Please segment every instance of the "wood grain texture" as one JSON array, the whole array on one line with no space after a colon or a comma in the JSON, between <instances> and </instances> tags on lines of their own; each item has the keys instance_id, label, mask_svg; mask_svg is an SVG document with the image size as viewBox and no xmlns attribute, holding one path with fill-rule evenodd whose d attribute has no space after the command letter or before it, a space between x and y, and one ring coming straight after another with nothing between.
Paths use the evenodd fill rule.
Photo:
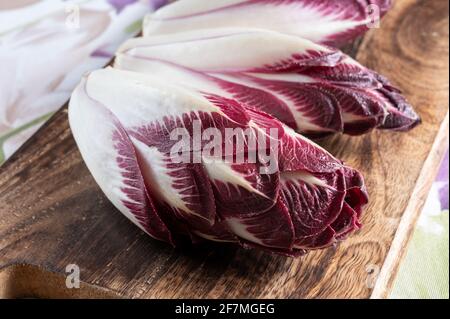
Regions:
<instances>
[{"instance_id":1,"label":"wood grain texture","mask_svg":"<svg viewBox=\"0 0 450 319\"><path fill-rule=\"evenodd\" d=\"M363 298L387 296L414 225L434 178L448 140L449 67L448 62L448 0L398 0L394 9L383 21L382 28L369 33L359 46L357 58L363 63L387 76L403 90L423 118L423 125L408 133L377 132L358 138L336 136L323 141L323 145L352 166L361 170L365 176L372 200L363 218L364 229L337 247L312 253L302 259L291 259L243 249L230 245L208 243L175 249L151 239L134 226L109 203L93 180L82 161L69 129L66 108L60 111L0 169L0 270L0 295L2 290L2 277L11 279L10 273L28 274L34 270L21 270L24 266L44 271L38 278L63 278L67 264L77 264L81 269L81 280L90 291L76 294L64 293L63 280L53 279L55 296L93 296L98 286L98 297L106 296L105 291L114 296L137 298ZM26 290L27 281L22 281L18 295L31 291L34 296L49 297L48 288L38 290L35 282ZM9 285L3 284L3 291L10 291Z\"/></svg>"}]
</instances>

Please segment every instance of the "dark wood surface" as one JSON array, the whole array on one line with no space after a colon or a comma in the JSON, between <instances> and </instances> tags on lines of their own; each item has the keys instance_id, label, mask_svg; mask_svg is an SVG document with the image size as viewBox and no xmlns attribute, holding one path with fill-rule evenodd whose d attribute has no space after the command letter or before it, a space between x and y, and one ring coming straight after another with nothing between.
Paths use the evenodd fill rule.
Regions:
<instances>
[{"instance_id":1,"label":"dark wood surface","mask_svg":"<svg viewBox=\"0 0 450 319\"><path fill-rule=\"evenodd\" d=\"M0 297L75 297L188 298L212 297L291 298L363 298L387 296L415 224L448 143L448 99L449 95L448 32L449 1L445 0L398 0L394 10L383 20L381 29L370 32L355 49L358 60L389 77L402 89L423 118L423 125L408 133L377 132L358 138L339 136L328 139L322 143L336 155L364 173L372 200L363 218L364 229L335 248L314 252L301 259L292 259L241 249L231 245L211 244L183 247L175 250L146 236L134 226L109 203L93 180L82 161L69 129L66 108L59 111L43 128L0 168ZM77 264L81 270L82 289L70 290L65 288L65 269L67 264Z\"/></svg>"}]
</instances>

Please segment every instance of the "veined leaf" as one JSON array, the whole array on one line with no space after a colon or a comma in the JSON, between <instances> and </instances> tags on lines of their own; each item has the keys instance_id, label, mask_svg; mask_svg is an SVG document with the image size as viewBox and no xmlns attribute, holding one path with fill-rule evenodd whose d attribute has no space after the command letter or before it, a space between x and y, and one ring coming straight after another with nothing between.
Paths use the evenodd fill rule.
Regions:
<instances>
[{"instance_id":1,"label":"veined leaf","mask_svg":"<svg viewBox=\"0 0 450 319\"><path fill-rule=\"evenodd\" d=\"M237 27L266 29L297 36L323 44L338 45L353 39L379 23L379 19L388 11L391 6L392 0L254 0L216 0L212 1L198 0L179 0L147 16L144 22L144 36L159 35L211 28Z\"/></svg>"}]
</instances>

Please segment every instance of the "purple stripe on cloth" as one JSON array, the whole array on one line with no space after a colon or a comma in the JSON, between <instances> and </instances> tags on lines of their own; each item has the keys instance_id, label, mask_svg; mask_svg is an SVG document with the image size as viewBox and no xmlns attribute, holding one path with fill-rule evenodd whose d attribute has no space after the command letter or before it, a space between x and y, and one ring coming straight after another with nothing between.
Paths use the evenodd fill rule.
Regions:
<instances>
[{"instance_id":1,"label":"purple stripe on cloth","mask_svg":"<svg viewBox=\"0 0 450 319\"><path fill-rule=\"evenodd\" d=\"M135 3L138 0L108 0L108 2L118 11L116 12L120 12L128 5Z\"/></svg>"},{"instance_id":2,"label":"purple stripe on cloth","mask_svg":"<svg viewBox=\"0 0 450 319\"><path fill-rule=\"evenodd\" d=\"M437 180L438 183L440 200L442 209L447 210L449 209L449 151L447 151L447 153L445 157L438 175Z\"/></svg>"},{"instance_id":3,"label":"purple stripe on cloth","mask_svg":"<svg viewBox=\"0 0 450 319\"><path fill-rule=\"evenodd\" d=\"M111 54L111 53L101 49L96 49L91 55L92 57L109 58L110 58L114 57L114 54Z\"/></svg>"},{"instance_id":4,"label":"purple stripe on cloth","mask_svg":"<svg viewBox=\"0 0 450 319\"><path fill-rule=\"evenodd\" d=\"M108 0L108 1L116 10L116 11L120 13L125 7L138 1L136 0ZM148 0L148 2L152 10L155 10L167 4L169 0Z\"/></svg>"},{"instance_id":5,"label":"purple stripe on cloth","mask_svg":"<svg viewBox=\"0 0 450 319\"><path fill-rule=\"evenodd\" d=\"M163 6L167 4L168 2L168 0L149 0L150 2L150 4L154 10L158 9Z\"/></svg>"}]
</instances>

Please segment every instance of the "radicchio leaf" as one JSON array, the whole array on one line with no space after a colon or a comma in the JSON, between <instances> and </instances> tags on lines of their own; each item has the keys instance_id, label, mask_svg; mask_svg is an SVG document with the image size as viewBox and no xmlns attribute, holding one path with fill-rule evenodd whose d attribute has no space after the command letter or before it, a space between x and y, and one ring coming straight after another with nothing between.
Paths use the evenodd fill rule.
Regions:
<instances>
[{"instance_id":1,"label":"radicchio leaf","mask_svg":"<svg viewBox=\"0 0 450 319\"><path fill-rule=\"evenodd\" d=\"M179 0L146 17L144 24L144 36L167 34L209 28L238 27L266 29L297 36L323 44L338 45L353 39L366 31L388 11L392 4L392 0L254 0L216 0L212 1L198 0Z\"/></svg>"},{"instance_id":2,"label":"radicchio leaf","mask_svg":"<svg viewBox=\"0 0 450 319\"><path fill-rule=\"evenodd\" d=\"M365 134L375 128L398 130L408 130L421 121L412 108L396 89L385 79L339 51L295 37L262 30L224 29L216 29L157 37L149 37L133 39L124 44L120 50L115 64L117 68L155 75L164 79L201 92L207 92L234 99L249 106L271 114L300 133L310 136L322 136L327 134L344 132L353 135Z\"/></svg>"},{"instance_id":3,"label":"radicchio leaf","mask_svg":"<svg viewBox=\"0 0 450 319\"><path fill-rule=\"evenodd\" d=\"M358 228L361 209L367 202L367 196L361 174L343 164L321 148L267 114L253 109L234 99L188 89L160 78L138 73L109 68L88 74L74 92L69 107L69 121L77 144L89 169L105 194L120 211L154 238L177 245L185 237L193 241L206 240L238 243L245 247L258 247L270 252L292 256L304 254L309 250L328 247ZM213 162L207 161L207 142L191 143L190 156L201 154L198 162L178 163L170 149L175 145L170 133L177 129L184 129L191 140L195 140L197 121L202 130L215 129L223 133L228 128L247 130L257 133L276 128L276 134L269 137L276 142L274 146L263 143L269 135L258 135L256 147L251 146L250 139L246 139L242 149L232 147L234 157L240 152L249 155L255 150L275 151L278 170L271 172L259 169L268 165L258 152L255 163L248 160L242 162L230 161L226 156Z\"/></svg>"}]
</instances>

